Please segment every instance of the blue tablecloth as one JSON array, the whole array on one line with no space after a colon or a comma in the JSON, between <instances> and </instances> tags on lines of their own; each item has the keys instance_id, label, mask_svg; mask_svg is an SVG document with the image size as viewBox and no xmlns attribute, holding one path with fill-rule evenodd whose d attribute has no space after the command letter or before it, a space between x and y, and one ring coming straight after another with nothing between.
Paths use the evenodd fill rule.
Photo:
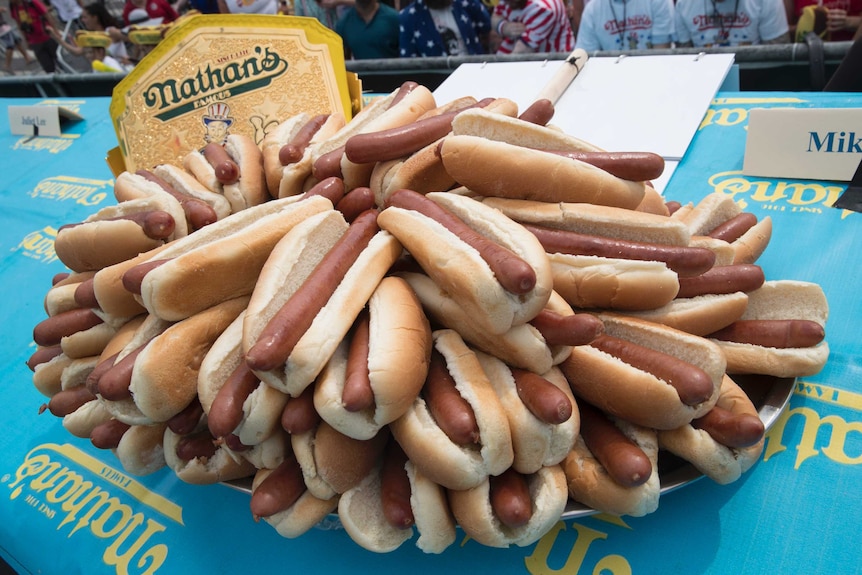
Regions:
<instances>
[{"instance_id":1,"label":"blue tablecloth","mask_svg":"<svg viewBox=\"0 0 862 575\"><path fill-rule=\"evenodd\" d=\"M248 495L222 486L187 486L166 469L144 478L128 476L114 457L67 433L57 418L37 411L46 400L34 387L25 361L33 351L32 327L46 316L41 303L55 273L65 270L52 251L57 227L82 219L111 200L112 176L103 158L116 141L107 112L109 99L63 100L63 105L77 108L86 120L66 127L64 137L30 139L10 135L6 114L0 119L0 144L3 148L0 276L6 287L0 318L5 324L0 449L0 554L22 573L237 573L251 568L260 573L335 572L489 573L662 574L862 573L859 538L862 528L862 388L858 326L862 313L856 290L862 275L856 258L862 246L862 215L829 207L845 185L745 177L741 175L747 113L753 106L859 107L862 95L720 93L665 191L666 198L693 203L716 189L732 194L757 216L772 215L776 233L761 262L768 279L801 279L822 284L832 309L826 333L833 353L821 374L799 381L786 412L770 432L762 460L738 482L724 487L703 479L663 496L657 513L641 518L591 517L560 522L536 545L505 550L487 548L462 537L440 556L423 555L410 541L391 554L377 555L359 548L343 530L314 529L296 540L280 538L270 526L252 521ZM2 106L35 102L0 99Z\"/></svg>"}]
</instances>

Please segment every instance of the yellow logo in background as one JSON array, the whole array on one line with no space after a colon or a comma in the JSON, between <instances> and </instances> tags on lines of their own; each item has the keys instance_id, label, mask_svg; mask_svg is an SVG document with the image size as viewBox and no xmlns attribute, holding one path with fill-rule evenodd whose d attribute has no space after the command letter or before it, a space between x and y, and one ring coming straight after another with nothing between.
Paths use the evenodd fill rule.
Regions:
<instances>
[{"instance_id":1,"label":"yellow logo in background","mask_svg":"<svg viewBox=\"0 0 862 575\"><path fill-rule=\"evenodd\" d=\"M31 197L59 201L70 201L87 206L94 206L104 201L108 196L108 192L113 190L114 179L102 180L64 176L56 176L41 180L29 194Z\"/></svg>"},{"instance_id":2,"label":"yellow logo in background","mask_svg":"<svg viewBox=\"0 0 862 575\"><path fill-rule=\"evenodd\" d=\"M26 235L18 245L14 251L19 251L26 257L38 260L44 263L52 263L59 260L55 251L54 244L58 230L50 226L47 226L39 230L34 231Z\"/></svg>"}]
</instances>

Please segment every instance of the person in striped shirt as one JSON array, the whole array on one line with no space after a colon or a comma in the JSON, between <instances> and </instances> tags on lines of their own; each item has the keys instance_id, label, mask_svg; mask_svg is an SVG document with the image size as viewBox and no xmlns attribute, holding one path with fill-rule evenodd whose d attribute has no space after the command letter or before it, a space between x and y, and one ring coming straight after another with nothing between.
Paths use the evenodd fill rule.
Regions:
<instances>
[{"instance_id":1,"label":"person in striped shirt","mask_svg":"<svg viewBox=\"0 0 862 575\"><path fill-rule=\"evenodd\" d=\"M492 28L502 38L496 54L522 53L571 52L575 46L575 36L562 0L500 0L495 8L492 18Z\"/></svg>"}]
</instances>

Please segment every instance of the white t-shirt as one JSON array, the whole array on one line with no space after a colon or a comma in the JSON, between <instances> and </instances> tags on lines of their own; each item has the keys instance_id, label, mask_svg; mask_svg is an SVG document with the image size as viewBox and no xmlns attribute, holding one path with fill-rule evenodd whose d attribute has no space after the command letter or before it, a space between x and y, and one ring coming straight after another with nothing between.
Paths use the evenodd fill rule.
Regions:
<instances>
[{"instance_id":1,"label":"white t-shirt","mask_svg":"<svg viewBox=\"0 0 862 575\"><path fill-rule=\"evenodd\" d=\"M80 17L82 12L82 7L78 4L76 0L51 0L50 5L54 7L60 20L65 23Z\"/></svg>"},{"instance_id":2,"label":"white t-shirt","mask_svg":"<svg viewBox=\"0 0 862 575\"><path fill-rule=\"evenodd\" d=\"M657 44L670 44L674 33L674 21L672 0L591 0L584 9L577 34L576 47L589 51L602 50L623 50L648 49Z\"/></svg>"},{"instance_id":3,"label":"white t-shirt","mask_svg":"<svg viewBox=\"0 0 862 575\"><path fill-rule=\"evenodd\" d=\"M676 40L681 43L692 42L695 47L722 46L733 46L749 44L757 44L777 38L789 30L783 0L677 0L675 15Z\"/></svg>"},{"instance_id":4,"label":"white t-shirt","mask_svg":"<svg viewBox=\"0 0 862 575\"><path fill-rule=\"evenodd\" d=\"M444 47L448 55L457 55L468 54L450 6L443 9L428 9L435 26L443 41Z\"/></svg>"}]
</instances>

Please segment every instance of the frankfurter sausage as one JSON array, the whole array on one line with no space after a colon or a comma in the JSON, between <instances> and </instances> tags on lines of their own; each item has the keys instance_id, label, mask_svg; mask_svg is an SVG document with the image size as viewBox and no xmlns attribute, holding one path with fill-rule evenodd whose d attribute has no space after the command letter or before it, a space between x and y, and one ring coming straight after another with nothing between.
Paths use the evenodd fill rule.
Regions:
<instances>
[{"instance_id":1,"label":"frankfurter sausage","mask_svg":"<svg viewBox=\"0 0 862 575\"><path fill-rule=\"evenodd\" d=\"M533 101L518 117L519 120L542 126L546 126L554 116L555 110L554 104L549 99L544 98Z\"/></svg>"},{"instance_id":2,"label":"frankfurter sausage","mask_svg":"<svg viewBox=\"0 0 862 575\"><path fill-rule=\"evenodd\" d=\"M240 362L227 379L216 395L209 410L207 422L210 431L216 438L230 435L239 425L243 418L243 404L248 397L260 385L260 380L251 370L245 362Z\"/></svg>"},{"instance_id":3,"label":"frankfurter sausage","mask_svg":"<svg viewBox=\"0 0 862 575\"><path fill-rule=\"evenodd\" d=\"M613 356L643 371L651 373L676 389L681 401L686 405L693 406L700 404L711 397L714 391L712 380L708 374L698 367L683 361L673 356L609 335L601 335L592 341L589 345Z\"/></svg>"},{"instance_id":4,"label":"frankfurter sausage","mask_svg":"<svg viewBox=\"0 0 862 575\"><path fill-rule=\"evenodd\" d=\"M458 217L421 194L407 190L399 190L392 194L387 201L387 207L391 206L416 211L440 223L466 243L478 251L482 258L491 268L496 278L507 291L514 294L524 294L529 292L536 286L536 274L532 267L525 261L507 248L481 235L468 226Z\"/></svg>"},{"instance_id":5,"label":"frankfurter sausage","mask_svg":"<svg viewBox=\"0 0 862 575\"><path fill-rule=\"evenodd\" d=\"M342 213L345 219L348 223L352 223L358 215L368 210L375 208L375 198L371 188L364 186L360 186L352 190L339 199L335 205L335 209Z\"/></svg>"},{"instance_id":6,"label":"frankfurter sausage","mask_svg":"<svg viewBox=\"0 0 862 575\"><path fill-rule=\"evenodd\" d=\"M100 361L96 366L87 376L85 381L85 385L91 392L95 394L99 393L98 383L101 378L106 372L112 368L120 352L118 352Z\"/></svg>"},{"instance_id":7,"label":"frankfurter sausage","mask_svg":"<svg viewBox=\"0 0 862 575\"><path fill-rule=\"evenodd\" d=\"M118 446L123 435L132 426L113 418L98 425L91 431L90 436L91 443L97 448L102 449L113 449Z\"/></svg>"},{"instance_id":8,"label":"frankfurter sausage","mask_svg":"<svg viewBox=\"0 0 862 575\"><path fill-rule=\"evenodd\" d=\"M28 367L31 371L35 371L37 366L48 362L63 353L61 346L59 345L47 346L39 346L26 362Z\"/></svg>"},{"instance_id":9,"label":"frankfurter sausage","mask_svg":"<svg viewBox=\"0 0 862 575\"><path fill-rule=\"evenodd\" d=\"M33 340L37 345L48 347L60 344L63 338L79 332L87 330L104 322L102 318L97 315L90 309L73 309L50 317L42 321L35 326L33 332Z\"/></svg>"},{"instance_id":10,"label":"frankfurter sausage","mask_svg":"<svg viewBox=\"0 0 862 575\"><path fill-rule=\"evenodd\" d=\"M708 294L725 294L739 291L750 292L763 285L765 278L762 268L753 264L736 264L738 265L717 266L699 275L691 277L680 277L677 298L688 298Z\"/></svg>"},{"instance_id":11,"label":"frankfurter sausage","mask_svg":"<svg viewBox=\"0 0 862 575\"><path fill-rule=\"evenodd\" d=\"M148 170L137 170L137 174L158 185L167 193L176 199L180 204L185 214L187 220L193 231L197 230L218 220L218 216L215 211L210 205L203 201L183 193L177 191L163 179Z\"/></svg>"},{"instance_id":12,"label":"frankfurter sausage","mask_svg":"<svg viewBox=\"0 0 862 575\"><path fill-rule=\"evenodd\" d=\"M533 510L529 487L524 476L510 468L499 475L490 477L490 503L495 515L502 523L510 528L517 528L527 524L532 516Z\"/></svg>"},{"instance_id":13,"label":"frankfurter sausage","mask_svg":"<svg viewBox=\"0 0 862 575\"><path fill-rule=\"evenodd\" d=\"M434 419L443 431L454 443L461 445L478 444L480 440L480 433L473 409L457 390L455 382L447 368L445 360L435 349L432 353L428 376L423 391L423 396Z\"/></svg>"},{"instance_id":14,"label":"frankfurter sausage","mask_svg":"<svg viewBox=\"0 0 862 575\"><path fill-rule=\"evenodd\" d=\"M135 265L124 272L122 276L122 283L124 288L130 293L140 295L142 290L142 283L147 273L160 266L170 261L170 259L159 259Z\"/></svg>"},{"instance_id":15,"label":"frankfurter sausage","mask_svg":"<svg viewBox=\"0 0 862 575\"><path fill-rule=\"evenodd\" d=\"M146 346L146 343L125 356L120 360L114 363L111 368L105 371L98 380L97 386L100 395L105 399L111 401L118 401L126 399L132 396L129 388L131 384L132 374L137 357Z\"/></svg>"},{"instance_id":16,"label":"frankfurter sausage","mask_svg":"<svg viewBox=\"0 0 862 575\"><path fill-rule=\"evenodd\" d=\"M600 411L591 405L584 402L579 402L579 409L582 420L581 434L587 447L605 469L613 480L624 487L633 487L641 485L647 481L652 473L652 464L649 458L637 444L630 439Z\"/></svg>"},{"instance_id":17,"label":"frankfurter sausage","mask_svg":"<svg viewBox=\"0 0 862 575\"><path fill-rule=\"evenodd\" d=\"M314 397L314 386L308 386L298 397L289 397L284 407L280 420L282 428L290 434L300 434L308 432L315 428L321 419L314 406L313 395Z\"/></svg>"},{"instance_id":18,"label":"frankfurter sausage","mask_svg":"<svg viewBox=\"0 0 862 575\"><path fill-rule=\"evenodd\" d=\"M739 320L722 329L706 336L718 340L749 344L775 348L797 348L812 347L822 342L825 337L825 331L822 325L810 320L753 320Z\"/></svg>"},{"instance_id":19,"label":"frankfurter sausage","mask_svg":"<svg viewBox=\"0 0 862 575\"><path fill-rule=\"evenodd\" d=\"M202 153L215 171L216 178L222 185L236 183L240 176L240 169L238 165L230 156L222 145L215 143L209 143L203 148Z\"/></svg>"},{"instance_id":20,"label":"frankfurter sausage","mask_svg":"<svg viewBox=\"0 0 862 575\"><path fill-rule=\"evenodd\" d=\"M337 204L339 200L344 197L344 183L342 179L338 177L334 176L322 179L302 195L303 199L313 196L318 195L322 196L330 200L333 205Z\"/></svg>"},{"instance_id":21,"label":"frankfurter sausage","mask_svg":"<svg viewBox=\"0 0 862 575\"><path fill-rule=\"evenodd\" d=\"M715 253L705 248L681 246L674 246L607 238L528 224L523 225L538 238L548 253L558 253L649 261L662 261L681 277L697 276L711 269L715 262Z\"/></svg>"},{"instance_id":22,"label":"frankfurter sausage","mask_svg":"<svg viewBox=\"0 0 862 575\"><path fill-rule=\"evenodd\" d=\"M344 154L344 146L339 147L324 154L323 154L315 160L312 166L312 176L318 180L322 180L331 177L344 178L341 166L341 160Z\"/></svg>"},{"instance_id":23,"label":"frankfurter sausage","mask_svg":"<svg viewBox=\"0 0 862 575\"><path fill-rule=\"evenodd\" d=\"M512 373L516 384L516 388L519 396L531 413L544 422L554 425L560 424L566 421L572 416L573 404L563 391L539 375L522 369L513 368Z\"/></svg>"},{"instance_id":24,"label":"frankfurter sausage","mask_svg":"<svg viewBox=\"0 0 862 575\"><path fill-rule=\"evenodd\" d=\"M290 507L296 502L306 489L301 468L295 457L291 451L285 458L280 465L261 482L253 491L250 504L251 511L254 518L268 517Z\"/></svg>"},{"instance_id":25,"label":"frankfurter sausage","mask_svg":"<svg viewBox=\"0 0 862 575\"><path fill-rule=\"evenodd\" d=\"M603 332L603 323L596 317L587 313L577 313L570 315L561 315L545 308L535 317L529 323L539 331L549 346L563 345L568 346L584 345L589 343Z\"/></svg>"},{"instance_id":26,"label":"frankfurter sausage","mask_svg":"<svg viewBox=\"0 0 862 575\"><path fill-rule=\"evenodd\" d=\"M291 140L291 141L281 147L278 155L280 163L284 166L297 162L302 159L303 155L311 140L329 118L330 114L322 114L314 117L304 124Z\"/></svg>"},{"instance_id":27,"label":"frankfurter sausage","mask_svg":"<svg viewBox=\"0 0 862 575\"><path fill-rule=\"evenodd\" d=\"M737 240L747 231L757 224L758 220L754 214L747 212L743 212L720 224L708 233L709 236L718 239L731 243Z\"/></svg>"},{"instance_id":28,"label":"frankfurter sausage","mask_svg":"<svg viewBox=\"0 0 862 575\"><path fill-rule=\"evenodd\" d=\"M173 432L178 435L186 435L193 432L199 423L204 412L201 402L196 398L185 408L177 414L170 418L167 423L167 427Z\"/></svg>"},{"instance_id":29,"label":"frankfurter sausage","mask_svg":"<svg viewBox=\"0 0 862 575\"><path fill-rule=\"evenodd\" d=\"M175 219L167 212L159 210L146 210L109 218L105 218L98 221L131 221L139 225L145 235L151 239L158 240L168 239L174 232L175 228ZM60 229L62 230L83 225L87 222L71 224L64 225Z\"/></svg>"},{"instance_id":30,"label":"frankfurter sausage","mask_svg":"<svg viewBox=\"0 0 862 575\"><path fill-rule=\"evenodd\" d=\"M356 412L371 408L374 404L374 394L369 377L368 359L369 349L369 318L366 310L356 320L348 353L346 375L342 392L342 401L347 411Z\"/></svg>"},{"instance_id":31,"label":"frankfurter sausage","mask_svg":"<svg viewBox=\"0 0 862 575\"><path fill-rule=\"evenodd\" d=\"M395 440L391 440L387 446L380 471L381 491L381 504L384 515L388 523L397 529L408 529L416 522L410 501L411 497L411 484L405 466L408 460L407 456Z\"/></svg>"},{"instance_id":32,"label":"frankfurter sausage","mask_svg":"<svg viewBox=\"0 0 862 575\"><path fill-rule=\"evenodd\" d=\"M207 428L181 437L177 442L175 454L182 461L190 461L200 458L211 458L216 452L218 448L215 442L215 438L211 435Z\"/></svg>"},{"instance_id":33,"label":"frankfurter sausage","mask_svg":"<svg viewBox=\"0 0 862 575\"><path fill-rule=\"evenodd\" d=\"M572 159L584 162L601 169L621 179L635 181L644 181L656 179L663 173L665 163L663 158L657 154L646 152L605 152L557 150L549 150L553 153Z\"/></svg>"},{"instance_id":34,"label":"frankfurter sausage","mask_svg":"<svg viewBox=\"0 0 862 575\"><path fill-rule=\"evenodd\" d=\"M747 413L737 414L716 404L705 416L692 420L692 426L696 429L701 429L707 432L717 442L728 447L737 448L744 448L754 445L762 439L765 431L764 425L758 416Z\"/></svg>"},{"instance_id":35,"label":"frankfurter sausage","mask_svg":"<svg viewBox=\"0 0 862 575\"><path fill-rule=\"evenodd\" d=\"M96 396L91 393L85 386L80 386L70 389L62 390L52 396L48 403L48 408L51 413L58 417L64 417L72 413L85 404L96 399Z\"/></svg>"},{"instance_id":36,"label":"frankfurter sausage","mask_svg":"<svg viewBox=\"0 0 862 575\"><path fill-rule=\"evenodd\" d=\"M76 304L83 308L101 308L95 295L94 282L93 278L89 278L78 285L75 290L74 299Z\"/></svg>"}]
</instances>

